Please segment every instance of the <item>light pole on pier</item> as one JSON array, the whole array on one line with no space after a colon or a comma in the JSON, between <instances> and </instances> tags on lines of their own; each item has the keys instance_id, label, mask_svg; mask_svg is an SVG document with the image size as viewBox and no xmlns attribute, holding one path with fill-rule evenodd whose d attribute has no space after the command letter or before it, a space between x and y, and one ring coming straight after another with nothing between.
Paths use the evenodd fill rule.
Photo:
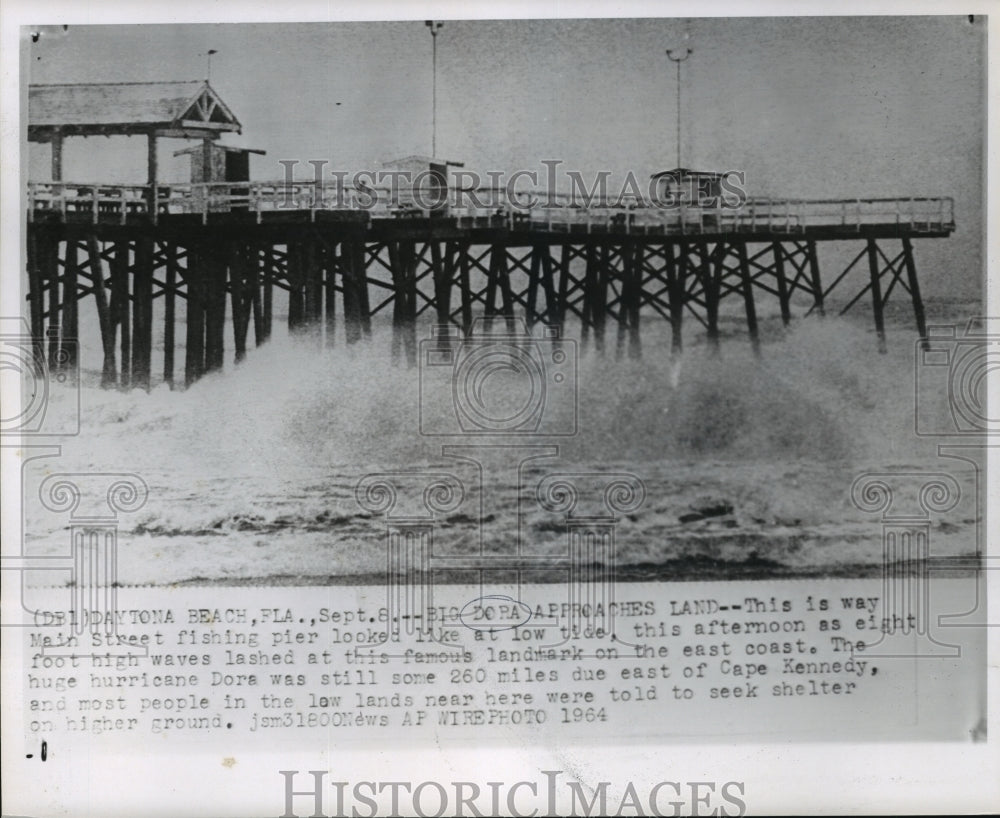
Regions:
<instances>
[{"instance_id":1,"label":"light pole on pier","mask_svg":"<svg viewBox=\"0 0 1000 818\"><path fill-rule=\"evenodd\" d=\"M214 54L218 53L218 51L214 49L209 49L206 53L207 62L206 69L206 82L210 82L211 74L211 59Z\"/></svg>"},{"instance_id":2,"label":"light pole on pier","mask_svg":"<svg viewBox=\"0 0 1000 818\"><path fill-rule=\"evenodd\" d=\"M676 147L677 155L677 160L676 167L681 168L681 64L689 58L692 53L692 49L685 47L682 54L681 50L667 49L666 52L668 59L676 64L676 90L677 108L676 137L677 143Z\"/></svg>"},{"instance_id":3,"label":"light pole on pier","mask_svg":"<svg viewBox=\"0 0 1000 818\"><path fill-rule=\"evenodd\" d=\"M426 20L425 24L429 29L432 39L432 147L431 154L432 158L436 158L437 154L436 149L436 110L437 102L436 79L436 40L439 30L443 27L443 23L430 20Z\"/></svg>"}]
</instances>

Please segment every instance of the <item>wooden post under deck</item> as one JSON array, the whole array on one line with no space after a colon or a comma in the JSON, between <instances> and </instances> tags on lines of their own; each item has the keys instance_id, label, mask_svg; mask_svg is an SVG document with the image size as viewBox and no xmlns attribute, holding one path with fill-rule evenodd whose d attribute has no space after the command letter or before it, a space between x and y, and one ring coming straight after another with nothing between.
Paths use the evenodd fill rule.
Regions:
<instances>
[{"instance_id":1,"label":"wooden post under deck","mask_svg":"<svg viewBox=\"0 0 1000 818\"><path fill-rule=\"evenodd\" d=\"M868 239L867 245L874 320L878 342L879 352L886 353L884 318L884 302L882 296L877 245L874 239Z\"/></svg>"},{"instance_id":2,"label":"wooden post under deck","mask_svg":"<svg viewBox=\"0 0 1000 818\"><path fill-rule=\"evenodd\" d=\"M164 317L164 381L172 390L174 386L175 332L176 293L178 260L178 246L171 241L164 246L166 257L164 300L165 304Z\"/></svg>"},{"instance_id":3,"label":"wooden post under deck","mask_svg":"<svg viewBox=\"0 0 1000 818\"><path fill-rule=\"evenodd\" d=\"M153 238L146 236L137 238L133 274L133 327L132 350L132 385L149 391L151 384L152 338L153 251Z\"/></svg>"},{"instance_id":4,"label":"wooden post under deck","mask_svg":"<svg viewBox=\"0 0 1000 818\"><path fill-rule=\"evenodd\" d=\"M205 288L203 282L205 271L202 261L202 252L200 246L193 244L188 246L187 257L187 269L185 277L187 287L186 310L186 339L185 384L189 386L202 377L205 371L204 347L205 343Z\"/></svg>"},{"instance_id":5,"label":"wooden post under deck","mask_svg":"<svg viewBox=\"0 0 1000 818\"><path fill-rule=\"evenodd\" d=\"M78 241L73 238L68 238L65 244L65 253L62 280L62 295L63 319L61 323L60 354L60 366L69 371L74 371L76 366L79 340L78 281L79 272L78 261Z\"/></svg>"},{"instance_id":6,"label":"wooden post under deck","mask_svg":"<svg viewBox=\"0 0 1000 818\"><path fill-rule=\"evenodd\" d=\"M760 354L760 344L758 326L753 290L753 283L748 261L746 241L740 240L736 242L739 261L741 282L749 334L754 354Z\"/></svg>"}]
</instances>

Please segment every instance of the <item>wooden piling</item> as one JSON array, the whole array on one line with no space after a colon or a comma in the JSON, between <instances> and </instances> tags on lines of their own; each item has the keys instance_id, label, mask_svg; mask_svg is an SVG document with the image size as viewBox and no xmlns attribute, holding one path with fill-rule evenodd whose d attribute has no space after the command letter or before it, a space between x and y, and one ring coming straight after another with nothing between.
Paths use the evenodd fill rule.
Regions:
<instances>
[{"instance_id":1,"label":"wooden piling","mask_svg":"<svg viewBox=\"0 0 1000 818\"><path fill-rule=\"evenodd\" d=\"M775 273L782 319L783 325L788 326L791 320L789 290L786 276L784 263L785 259L785 251L781 242L773 242L772 247Z\"/></svg>"},{"instance_id":2,"label":"wooden piling","mask_svg":"<svg viewBox=\"0 0 1000 818\"><path fill-rule=\"evenodd\" d=\"M806 243L807 254L810 268L811 285L814 297L814 309L820 317L825 316L824 296L816 245L816 241L810 240Z\"/></svg>"},{"instance_id":3,"label":"wooden piling","mask_svg":"<svg viewBox=\"0 0 1000 818\"><path fill-rule=\"evenodd\" d=\"M43 256L43 274L47 284L48 296L48 322L46 333L48 344L48 364L50 373L58 373L61 369L61 343L60 336L61 308L60 304L59 239L55 238L53 242L47 242Z\"/></svg>"},{"instance_id":4,"label":"wooden piling","mask_svg":"<svg viewBox=\"0 0 1000 818\"><path fill-rule=\"evenodd\" d=\"M40 256L43 251L40 246L45 239L44 235L40 236L37 231L29 229L27 235L27 270L29 281L29 303L32 344L33 365L36 376L41 377L45 368L44 331L44 287Z\"/></svg>"},{"instance_id":5,"label":"wooden piling","mask_svg":"<svg viewBox=\"0 0 1000 818\"><path fill-rule=\"evenodd\" d=\"M594 296L597 286L599 260L596 245L589 243L585 249L585 268L582 286L582 313L581 344L585 348L589 339L591 330L594 326Z\"/></svg>"},{"instance_id":6,"label":"wooden piling","mask_svg":"<svg viewBox=\"0 0 1000 818\"><path fill-rule=\"evenodd\" d=\"M186 336L185 385L190 386L205 373L205 290L203 279L205 272L202 249L200 245L193 244L188 247L187 256L187 268L185 276L186 290Z\"/></svg>"},{"instance_id":7,"label":"wooden piling","mask_svg":"<svg viewBox=\"0 0 1000 818\"><path fill-rule=\"evenodd\" d=\"M470 278L470 246L468 242L461 242L459 246L459 267L462 323L463 335L467 336L471 330L473 321L472 306L472 296Z\"/></svg>"},{"instance_id":8,"label":"wooden piling","mask_svg":"<svg viewBox=\"0 0 1000 818\"><path fill-rule=\"evenodd\" d=\"M686 296L687 257L689 250L687 243L665 245L666 269L671 330L671 351L674 356L681 353L683 349L683 318Z\"/></svg>"},{"instance_id":9,"label":"wooden piling","mask_svg":"<svg viewBox=\"0 0 1000 818\"><path fill-rule=\"evenodd\" d=\"M65 244L65 252L62 279L62 303L63 313L60 325L61 334L60 341L60 366L67 371L74 372L76 367L79 341L78 278L79 273L78 250L78 242L76 238L68 237Z\"/></svg>"},{"instance_id":10,"label":"wooden piling","mask_svg":"<svg viewBox=\"0 0 1000 818\"><path fill-rule=\"evenodd\" d=\"M251 296L255 346L260 347L265 342L264 327L264 311L262 301L262 288L267 285L263 283L268 274L265 259L258 244L252 244L250 254L252 290Z\"/></svg>"},{"instance_id":11,"label":"wooden piling","mask_svg":"<svg viewBox=\"0 0 1000 818\"><path fill-rule=\"evenodd\" d=\"M503 247L497 244L493 244L491 248L487 282L485 309L485 317L492 317L496 315L497 311L496 305L499 280L498 270L501 263L500 255L505 255L506 251Z\"/></svg>"},{"instance_id":12,"label":"wooden piling","mask_svg":"<svg viewBox=\"0 0 1000 818\"><path fill-rule=\"evenodd\" d=\"M760 343L758 325L754 299L752 275L748 261L746 242L742 240L737 240L736 245L738 255L742 290L749 334L752 348L755 354L760 355Z\"/></svg>"},{"instance_id":13,"label":"wooden piling","mask_svg":"<svg viewBox=\"0 0 1000 818\"><path fill-rule=\"evenodd\" d=\"M914 313L922 348L929 349L924 307L921 296L911 243L908 237L902 238L904 260Z\"/></svg>"},{"instance_id":14,"label":"wooden piling","mask_svg":"<svg viewBox=\"0 0 1000 818\"><path fill-rule=\"evenodd\" d=\"M605 345L605 335L607 312L609 282L611 275L611 246L606 242L602 242L598 256L597 276L593 293L592 314L594 320L595 338L595 347L599 352L603 352Z\"/></svg>"},{"instance_id":15,"label":"wooden piling","mask_svg":"<svg viewBox=\"0 0 1000 818\"><path fill-rule=\"evenodd\" d=\"M97 310L102 342L103 360L101 388L110 388L117 383L117 372L115 343L116 339L114 319L109 304L104 282L104 274L99 241L93 233L87 236L88 255L90 274Z\"/></svg>"},{"instance_id":16,"label":"wooden piling","mask_svg":"<svg viewBox=\"0 0 1000 818\"><path fill-rule=\"evenodd\" d=\"M241 240L231 240L227 246L234 347L234 359L237 364L246 358L246 339L248 333L252 301L251 287L248 278L248 266L246 256L246 249Z\"/></svg>"},{"instance_id":17,"label":"wooden piling","mask_svg":"<svg viewBox=\"0 0 1000 818\"><path fill-rule=\"evenodd\" d=\"M148 236L140 236L136 241L136 247L133 270L132 378L131 385L149 391L151 384L152 336L153 251L153 239Z\"/></svg>"},{"instance_id":18,"label":"wooden piling","mask_svg":"<svg viewBox=\"0 0 1000 818\"><path fill-rule=\"evenodd\" d=\"M262 333L256 338L258 345L268 340L271 336L273 324L273 293L275 273L275 261L273 244L268 243L265 254L263 268L261 318L260 328Z\"/></svg>"},{"instance_id":19,"label":"wooden piling","mask_svg":"<svg viewBox=\"0 0 1000 818\"><path fill-rule=\"evenodd\" d=\"M205 373L221 370L224 364L224 345L226 314L226 266L217 249L213 246L205 249L202 261L204 268L203 282L205 295Z\"/></svg>"},{"instance_id":20,"label":"wooden piling","mask_svg":"<svg viewBox=\"0 0 1000 818\"><path fill-rule=\"evenodd\" d=\"M883 353L887 351L885 339L884 314L884 303L881 288L881 274L879 269L878 252L876 241L870 237L867 241L867 250L869 265L874 321L878 342L879 353Z\"/></svg>"},{"instance_id":21,"label":"wooden piling","mask_svg":"<svg viewBox=\"0 0 1000 818\"><path fill-rule=\"evenodd\" d=\"M300 331L305 323L305 305L301 247L298 241L290 238L286 246L287 281L289 286L288 307L288 328L291 333Z\"/></svg>"},{"instance_id":22,"label":"wooden piling","mask_svg":"<svg viewBox=\"0 0 1000 818\"><path fill-rule=\"evenodd\" d=\"M541 257L542 245L533 245L530 250L530 259L528 289L527 294L526 321L529 331L540 316L537 311L537 301L541 275Z\"/></svg>"},{"instance_id":23,"label":"wooden piling","mask_svg":"<svg viewBox=\"0 0 1000 818\"><path fill-rule=\"evenodd\" d=\"M556 319L560 327L564 327L567 304L567 297L569 289L570 279L570 266L572 253L570 244L562 244L559 268L559 274L558 293L556 305L556 310L557 314Z\"/></svg>"},{"instance_id":24,"label":"wooden piling","mask_svg":"<svg viewBox=\"0 0 1000 818\"><path fill-rule=\"evenodd\" d=\"M314 330L318 330L322 319L323 281L323 271L320 261L318 244L316 238L312 234L308 234L303 237L301 245L302 259L302 269L304 288L304 324Z\"/></svg>"},{"instance_id":25,"label":"wooden piling","mask_svg":"<svg viewBox=\"0 0 1000 818\"><path fill-rule=\"evenodd\" d=\"M163 375L164 381L172 391L174 387L176 304L178 263L178 246L173 242L168 242L163 245L163 250L166 257L165 263L164 300L164 330Z\"/></svg>"},{"instance_id":26,"label":"wooden piling","mask_svg":"<svg viewBox=\"0 0 1000 818\"><path fill-rule=\"evenodd\" d=\"M400 303L402 308L402 319L401 326L403 345L408 366L415 366L417 361L416 317L417 307L417 284L416 280L417 262L416 246L412 241L400 242L400 255L402 278L402 299ZM397 290L397 301L401 293Z\"/></svg>"},{"instance_id":27,"label":"wooden piling","mask_svg":"<svg viewBox=\"0 0 1000 818\"><path fill-rule=\"evenodd\" d=\"M111 263L112 285L112 313L120 334L120 359L121 363L119 383L121 389L128 389L131 384L132 361L131 326L131 305L129 269L130 243L126 240L117 240L115 244Z\"/></svg>"},{"instance_id":28,"label":"wooden piling","mask_svg":"<svg viewBox=\"0 0 1000 818\"><path fill-rule=\"evenodd\" d=\"M455 248L453 242L447 242L443 254L440 242L432 240L430 244L433 277L436 320L439 326L450 324L451 306L451 291L454 278L455 262Z\"/></svg>"},{"instance_id":29,"label":"wooden piling","mask_svg":"<svg viewBox=\"0 0 1000 818\"><path fill-rule=\"evenodd\" d=\"M360 294L361 280L364 276L365 254L364 243L353 239L342 244L342 253L343 263L342 272L344 313L345 323L345 339L347 344L354 344L361 340L363 332L361 311L362 305Z\"/></svg>"},{"instance_id":30,"label":"wooden piling","mask_svg":"<svg viewBox=\"0 0 1000 818\"><path fill-rule=\"evenodd\" d=\"M624 327L627 333L628 349L628 357L635 359L641 357L641 346L639 322L641 299L642 273L644 258L644 246L636 243L623 245L622 251L624 255L623 266L622 297L620 307L620 328ZM618 344L622 344L620 335Z\"/></svg>"},{"instance_id":31,"label":"wooden piling","mask_svg":"<svg viewBox=\"0 0 1000 818\"><path fill-rule=\"evenodd\" d=\"M404 276L405 276L404 263L401 257L401 250L399 242L387 242L386 248L389 258L389 265L393 288L392 321L391 356L393 363L398 363L401 357L403 346L403 323L406 310Z\"/></svg>"},{"instance_id":32,"label":"wooden piling","mask_svg":"<svg viewBox=\"0 0 1000 818\"><path fill-rule=\"evenodd\" d=\"M551 246L546 244L539 247L541 255L541 267L542 285L546 300L546 309L544 315L544 319L548 325L560 325L561 321L560 317L554 272L554 267L551 255Z\"/></svg>"},{"instance_id":33,"label":"wooden piling","mask_svg":"<svg viewBox=\"0 0 1000 818\"><path fill-rule=\"evenodd\" d=\"M321 247L323 263L324 308L325 345L329 348L335 347L336 331L336 301L337 277L343 262L343 243L339 244L332 243Z\"/></svg>"},{"instance_id":34,"label":"wooden piling","mask_svg":"<svg viewBox=\"0 0 1000 818\"><path fill-rule=\"evenodd\" d=\"M716 243L710 251L708 242L704 242L699 245L701 252L700 268L705 301L707 336L710 350L717 353L720 348L718 317L721 286L724 265L725 249L723 242Z\"/></svg>"}]
</instances>

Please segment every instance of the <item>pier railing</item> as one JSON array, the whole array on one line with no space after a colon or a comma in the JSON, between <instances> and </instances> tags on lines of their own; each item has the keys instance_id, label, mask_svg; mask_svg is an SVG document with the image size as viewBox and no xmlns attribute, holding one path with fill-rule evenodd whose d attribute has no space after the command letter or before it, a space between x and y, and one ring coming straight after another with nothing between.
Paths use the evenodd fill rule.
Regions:
<instances>
[{"instance_id":1,"label":"pier railing","mask_svg":"<svg viewBox=\"0 0 1000 818\"><path fill-rule=\"evenodd\" d=\"M580 196L503 189L443 190L345 186L334 183L261 182L141 185L121 185L65 182L28 184L28 220L47 214L80 221L124 224L137 217L157 222L163 215L198 215L205 224L216 214L244 212L261 221L267 213L307 212L313 221L320 211L365 211L374 219L453 218L460 226L497 225L519 230L577 233L610 232L633 235L767 232L793 234L817 227L859 232L868 225L897 225L912 232L939 232L954 229L954 207L952 197L906 197L834 199L750 198L737 206L667 205L637 198L593 199L582 202Z\"/></svg>"}]
</instances>

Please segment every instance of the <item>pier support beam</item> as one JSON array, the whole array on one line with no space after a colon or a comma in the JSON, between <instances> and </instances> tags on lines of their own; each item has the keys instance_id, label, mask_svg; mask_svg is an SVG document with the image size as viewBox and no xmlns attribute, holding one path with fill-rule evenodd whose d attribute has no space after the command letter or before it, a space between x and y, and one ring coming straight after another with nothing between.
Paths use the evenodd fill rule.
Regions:
<instances>
[{"instance_id":1,"label":"pier support beam","mask_svg":"<svg viewBox=\"0 0 1000 818\"><path fill-rule=\"evenodd\" d=\"M203 279L205 274L202 249L199 245L189 245L187 253L187 268L185 276L186 290L186 340L185 385L190 386L205 373L205 290Z\"/></svg>"},{"instance_id":2,"label":"pier support beam","mask_svg":"<svg viewBox=\"0 0 1000 818\"><path fill-rule=\"evenodd\" d=\"M263 259L262 278L260 333L257 335L257 329L255 325L255 337L258 346L267 341L271 337L273 322L273 293L275 273L275 261L273 244L268 243Z\"/></svg>"},{"instance_id":3,"label":"pier support beam","mask_svg":"<svg viewBox=\"0 0 1000 818\"><path fill-rule=\"evenodd\" d=\"M256 272L247 262L247 249L243 241L235 240L228 243L228 260L235 361L237 364L246 358L246 343L253 302L252 294Z\"/></svg>"},{"instance_id":4,"label":"pier support beam","mask_svg":"<svg viewBox=\"0 0 1000 818\"><path fill-rule=\"evenodd\" d=\"M791 321L790 304L790 294L785 269L785 251L781 242L773 242L772 248L776 281L783 325L787 327Z\"/></svg>"},{"instance_id":5,"label":"pier support beam","mask_svg":"<svg viewBox=\"0 0 1000 818\"><path fill-rule=\"evenodd\" d=\"M878 347L881 354L886 352L884 317L884 302L881 287L881 272L879 268L878 248L875 239L867 239L867 252L868 256L873 309L875 327L878 339Z\"/></svg>"},{"instance_id":6,"label":"pier support beam","mask_svg":"<svg viewBox=\"0 0 1000 818\"><path fill-rule=\"evenodd\" d=\"M907 276L908 286L912 301L916 323L922 346L925 350L929 348L925 315L910 239L907 237L902 238L904 260Z\"/></svg>"},{"instance_id":7,"label":"pier support beam","mask_svg":"<svg viewBox=\"0 0 1000 818\"><path fill-rule=\"evenodd\" d=\"M103 359L101 387L107 389L117 384L117 372L115 342L115 324L110 308L104 282L104 274L99 242L92 233L87 239L89 267L98 316L102 342Z\"/></svg>"},{"instance_id":8,"label":"pier support beam","mask_svg":"<svg viewBox=\"0 0 1000 818\"><path fill-rule=\"evenodd\" d=\"M736 246L739 260L740 274L749 334L754 354L760 355L760 345L759 334L753 290L753 282L748 262L746 241L737 241Z\"/></svg>"},{"instance_id":9,"label":"pier support beam","mask_svg":"<svg viewBox=\"0 0 1000 818\"><path fill-rule=\"evenodd\" d=\"M171 390L174 388L175 337L178 258L178 247L173 241L163 244L163 251L166 256L164 278L164 355L163 359L164 365L163 379Z\"/></svg>"},{"instance_id":10,"label":"pier support beam","mask_svg":"<svg viewBox=\"0 0 1000 818\"><path fill-rule=\"evenodd\" d=\"M814 296L814 309L820 317L825 316L824 293L821 277L816 245L815 241L809 240L806 245L812 288Z\"/></svg>"},{"instance_id":11,"label":"pier support beam","mask_svg":"<svg viewBox=\"0 0 1000 818\"><path fill-rule=\"evenodd\" d=\"M204 249L203 260L205 296L205 373L221 370L224 364L224 345L226 314L226 266L218 248L210 247Z\"/></svg>"},{"instance_id":12,"label":"pier support beam","mask_svg":"<svg viewBox=\"0 0 1000 818\"><path fill-rule=\"evenodd\" d=\"M74 371L77 361L79 338L78 283L79 272L78 241L74 238L67 238L65 245L65 252L62 279L62 302L63 314L60 329L61 333L59 362L60 368L70 372Z\"/></svg>"},{"instance_id":13,"label":"pier support beam","mask_svg":"<svg viewBox=\"0 0 1000 818\"><path fill-rule=\"evenodd\" d=\"M152 352L152 303L153 281L153 239L147 236L142 236L136 240L136 246L133 270L133 303L132 374L131 385L149 391L150 387Z\"/></svg>"},{"instance_id":14,"label":"pier support beam","mask_svg":"<svg viewBox=\"0 0 1000 818\"><path fill-rule=\"evenodd\" d=\"M57 237L54 241L46 243L45 251L42 256L43 264L43 275L48 292L48 324L46 330L48 363L49 371L56 374L61 368L61 355L60 326L61 318L59 260L59 241Z\"/></svg>"},{"instance_id":15,"label":"pier support beam","mask_svg":"<svg viewBox=\"0 0 1000 818\"><path fill-rule=\"evenodd\" d=\"M123 240L115 241L111 265L112 283L112 312L120 334L120 352L121 368L119 384L121 389L128 389L131 385L132 360L130 279L129 273L130 255L130 242Z\"/></svg>"},{"instance_id":16,"label":"pier support beam","mask_svg":"<svg viewBox=\"0 0 1000 818\"><path fill-rule=\"evenodd\" d=\"M352 240L341 245L344 316L345 316L345 337L347 345L354 344L361 340L363 334L361 289L365 286L365 248L362 241Z\"/></svg>"},{"instance_id":17,"label":"pier support beam","mask_svg":"<svg viewBox=\"0 0 1000 818\"><path fill-rule=\"evenodd\" d=\"M708 242L699 243L700 257L699 269L705 304L707 336L710 351L718 353L720 345L718 319L724 249L722 244L718 243L710 251Z\"/></svg>"},{"instance_id":18,"label":"pier support beam","mask_svg":"<svg viewBox=\"0 0 1000 818\"><path fill-rule=\"evenodd\" d=\"M26 259L29 284L29 302L32 343L33 366L36 376L41 377L44 371L45 356L44 343L45 334L44 323L44 284L40 256L43 251L42 240L36 231L29 229L27 237Z\"/></svg>"},{"instance_id":19,"label":"pier support beam","mask_svg":"<svg viewBox=\"0 0 1000 818\"><path fill-rule=\"evenodd\" d=\"M671 351L674 356L679 355L683 349L683 314L686 296L686 281L688 245L683 243L666 247L666 270L671 330Z\"/></svg>"}]
</instances>

